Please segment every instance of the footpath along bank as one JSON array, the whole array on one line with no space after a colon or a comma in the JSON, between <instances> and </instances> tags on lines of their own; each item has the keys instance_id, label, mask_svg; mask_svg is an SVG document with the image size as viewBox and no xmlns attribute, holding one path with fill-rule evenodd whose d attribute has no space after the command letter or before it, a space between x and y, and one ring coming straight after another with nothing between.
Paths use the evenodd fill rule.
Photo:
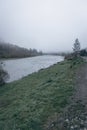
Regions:
<instances>
[{"instance_id":1,"label":"footpath along bank","mask_svg":"<svg viewBox=\"0 0 87 130\"><path fill-rule=\"evenodd\" d=\"M70 60L66 60L57 64L54 65L46 69L43 69L38 72L32 74L23 78L20 80L9 83L1 87L0 88L0 130L61 130L82 129L86 129L86 117L87 119L85 108L86 108L85 104L82 100L82 97L81 99L77 98L77 93L78 89L80 89L78 78L77 78L79 74L80 76L79 68L81 71L81 67L86 65L82 58L78 57L79 58L74 58Z\"/></svg>"}]
</instances>

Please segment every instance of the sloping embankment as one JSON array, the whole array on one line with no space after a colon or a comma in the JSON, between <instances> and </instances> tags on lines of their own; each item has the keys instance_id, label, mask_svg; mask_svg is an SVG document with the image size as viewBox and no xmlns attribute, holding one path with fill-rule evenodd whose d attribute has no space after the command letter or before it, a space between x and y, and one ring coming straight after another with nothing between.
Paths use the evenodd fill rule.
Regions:
<instances>
[{"instance_id":1,"label":"sloping embankment","mask_svg":"<svg viewBox=\"0 0 87 130\"><path fill-rule=\"evenodd\" d=\"M74 88L74 82L75 72L82 62L83 61L79 58L80 59L75 59L68 61L64 61L60 63L54 65L46 69L40 70L39 72L35 73L32 74L22 79L5 85L0 88L0 130L52 130L59 130L57 129L63 130L63 129L68 126L66 125L65 124L63 128L64 121L63 116L65 113L65 109L70 103L69 97L73 94Z\"/></svg>"}]
</instances>

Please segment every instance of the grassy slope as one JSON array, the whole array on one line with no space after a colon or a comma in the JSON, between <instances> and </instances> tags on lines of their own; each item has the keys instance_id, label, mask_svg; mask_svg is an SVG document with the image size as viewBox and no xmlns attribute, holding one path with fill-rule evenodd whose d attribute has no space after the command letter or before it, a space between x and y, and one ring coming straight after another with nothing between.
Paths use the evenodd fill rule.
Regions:
<instances>
[{"instance_id":1,"label":"grassy slope","mask_svg":"<svg viewBox=\"0 0 87 130\"><path fill-rule=\"evenodd\" d=\"M56 112L58 114L62 112L64 107L69 104L69 100L68 99L71 94L72 96L72 93L74 89L74 78L73 78L75 73L74 73L79 64L76 64L75 63L75 61L65 61L60 63L59 63L52 66L48 68L32 74L18 81L17 81L7 84L4 86L0 88L0 130L43 130L44 126L49 118L53 116ZM75 65L72 68L72 64L75 64Z\"/></svg>"}]
</instances>

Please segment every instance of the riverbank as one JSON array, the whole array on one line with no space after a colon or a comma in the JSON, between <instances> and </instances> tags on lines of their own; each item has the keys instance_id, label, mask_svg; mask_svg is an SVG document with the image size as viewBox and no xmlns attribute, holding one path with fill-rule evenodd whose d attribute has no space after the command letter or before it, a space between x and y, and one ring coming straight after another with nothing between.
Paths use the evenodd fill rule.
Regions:
<instances>
[{"instance_id":1,"label":"riverbank","mask_svg":"<svg viewBox=\"0 0 87 130\"><path fill-rule=\"evenodd\" d=\"M68 61L66 60L64 61L54 65L46 69L43 69L38 72L32 74L23 78L20 80L9 83L5 85L0 88L0 130L49 130L59 130L57 129L63 130L65 129L61 126L68 127L60 124L65 123L63 117L68 106L70 106L71 100L70 98L75 90L75 77L77 70L83 62L83 60L79 58L77 59L70 60Z\"/></svg>"}]
</instances>

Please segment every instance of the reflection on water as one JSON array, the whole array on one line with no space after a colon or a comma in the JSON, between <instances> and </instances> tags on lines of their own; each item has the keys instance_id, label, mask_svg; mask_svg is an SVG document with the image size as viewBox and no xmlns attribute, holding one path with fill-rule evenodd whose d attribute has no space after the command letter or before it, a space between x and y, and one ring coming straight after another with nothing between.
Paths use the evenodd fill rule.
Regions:
<instances>
[{"instance_id":1,"label":"reflection on water","mask_svg":"<svg viewBox=\"0 0 87 130\"><path fill-rule=\"evenodd\" d=\"M4 64L4 69L7 71L10 76L9 80L6 82L9 82L20 79L21 77L22 79L22 77L37 71L43 68L45 68L49 67L49 66L54 64L63 60L64 58L60 56L40 56L36 57L28 58L17 59L5 60L3 61L5 65Z\"/></svg>"}]
</instances>

